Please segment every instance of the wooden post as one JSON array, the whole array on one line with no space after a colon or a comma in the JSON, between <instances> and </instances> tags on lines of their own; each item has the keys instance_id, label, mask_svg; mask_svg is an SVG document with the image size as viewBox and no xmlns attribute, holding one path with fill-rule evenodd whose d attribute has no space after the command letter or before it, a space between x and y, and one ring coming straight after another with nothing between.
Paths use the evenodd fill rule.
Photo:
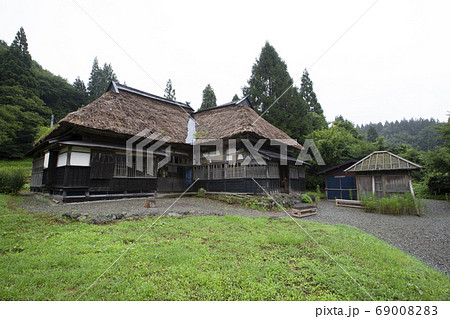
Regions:
<instances>
[{"instance_id":1,"label":"wooden post","mask_svg":"<svg viewBox=\"0 0 450 319\"><path fill-rule=\"evenodd\" d=\"M156 201L154 200L146 200L145 204L145 208L152 208L156 207Z\"/></svg>"},{"instance_id":2,"label":"wooden post","mask_svg":"<svg viewBox=\"0 0 450 319\"><path fill-rule=\"evenodd\" d=\"M69 183L69 170L71 169L70 166L70 160L71 156L72 146L69 146L68 149L66 160L66 164L64 167L64 175L63 186L68 186L72 185L70 181ZM64 197L65 199L65 196Z\"/></svg>"},{"instance_id":3,"label":"wooden post","mask_svg":"<svg viewBox=\"0 0 450 319\"><path fill-rule=\"evenodd\" d=\"M409 184L410 191L413 197L415 197L414 191L413 189L412 180L410 176L408 176Z\"/></svg>"},{"instance_id":4,"label":"wooden post","mask_svg":"<svg viewBox=\"0 0 450 319\"><path fill-rule=\"evenodd\" d=\"M372 193L375 194L375 176L373 173L372 178Z\"/></svg>"}]
</instances>

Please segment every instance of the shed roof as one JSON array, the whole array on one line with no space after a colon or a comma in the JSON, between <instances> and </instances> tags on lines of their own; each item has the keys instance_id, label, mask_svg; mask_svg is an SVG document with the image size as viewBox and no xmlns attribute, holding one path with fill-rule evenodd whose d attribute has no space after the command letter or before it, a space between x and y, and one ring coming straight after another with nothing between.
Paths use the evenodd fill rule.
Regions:
<instances>
[{"instance_id":1,"label":"shed roof","mask_svg":"<svg viewBox=\"0 0 450 319\"><path fill-rule=\"evenodd\" d=\"M378 171L408 170L421 169L422 167L399 156L387 151L376 151L367 156L343 171L348 172L355 172Z\"/></svg>"},{"instance_id":2,"label":"shed roof","mask_svg":"<svg viewBox=\"0 0 450 319\"><path fill-rule=\"evenodd\" d=\"M318 174L325 174L329 172L343 167L347 165L351 165L357 162L356 160L350 160L343 163L336 165L332 167L330 167L317 173Z\"/></svg>"}]
</instances>

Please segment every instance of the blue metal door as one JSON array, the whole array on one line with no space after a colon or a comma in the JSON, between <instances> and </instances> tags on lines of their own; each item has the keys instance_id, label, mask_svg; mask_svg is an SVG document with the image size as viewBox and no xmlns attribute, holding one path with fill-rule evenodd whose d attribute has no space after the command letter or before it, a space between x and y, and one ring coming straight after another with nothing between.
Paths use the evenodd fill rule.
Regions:
<instances>
[{"instance_id":1,"label":"blue metal door","mask_svg":"<svg viewBox=\"0 0 450 319\"><path fill-rule=\"evenodd\" d=\"M354 176L329 176L326 178L327 184L326 192L327 194L327 199L333 200L334 199L346 199L351 200L349 199L356 200L357 198L356 193L355 180Z\"/></svg>"}]
</instances>

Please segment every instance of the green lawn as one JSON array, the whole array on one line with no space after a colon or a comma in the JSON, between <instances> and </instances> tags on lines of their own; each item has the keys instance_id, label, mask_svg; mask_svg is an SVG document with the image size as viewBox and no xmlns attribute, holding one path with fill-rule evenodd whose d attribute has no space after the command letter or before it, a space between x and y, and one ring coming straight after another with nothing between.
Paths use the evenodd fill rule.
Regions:
<instances>
[{"instance_id":1,"label":"green lawn","mask_svg":"<svg viewBox=\"0 0 450 319\"><path fill-rule=\"evenodd\" d=\"M32 158L24 158L26 159L16 160L12 160L0 159L0 168L5 167L21 167L25 169L25 170L29 170L31 173L32 165Z\"/></svg>"},{"instance_id":2,"label":"green lawn","mask_svg":"<svg viewBox=\"0 0 450 319\"><path fill-rule=\"evenodd\" d=\"M16 207L22 201L20 197L0 195L0 300L76 300L127 248L131 248L80 300L369 300L368 296L290 219L272 220L265 218L247 218L234 216L218 217L161 218L139 241L134 242L157 218L153 218L100 226L70 221L55 217L24 213ZM416 259L376 238L352 227L342 225L334 226L298 221L376 300L447 300L450 295L450 278L432 269Z\"/></svg>"}]
</instances>

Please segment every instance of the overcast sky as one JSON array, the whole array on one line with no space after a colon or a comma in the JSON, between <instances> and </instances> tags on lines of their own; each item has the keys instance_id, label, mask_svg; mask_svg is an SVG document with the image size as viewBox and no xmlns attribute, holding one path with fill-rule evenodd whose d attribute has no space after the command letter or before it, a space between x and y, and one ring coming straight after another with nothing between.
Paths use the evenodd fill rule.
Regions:
<instances>
[{"instance_id":1,"label":"overcast sky","mask_svg":"<svg viewBox=\"0 0 450 319\"><path fill-rule=\"evenodd\" d=\"M70 0L40 1L0 0L0 38L10 44L21 25L26 30L31 56L46 69L67 79L71 84L78 75L87 84L94 57L97 56L100 64L111 63L120 81L132 87L162 96L167 80L172 79L178 101L189 101L194 108L200 107L204 87L210 83L215 92L218 104L229 102L235 93L242 95L241 89L250 77L252 67L266 40L271 43L285 62L294 81L299 80L304 68L308 68L317 95L329 122L340 114L357 124L415 118L434 118L445 122L450 108L450 3L446 1L380 0L347 32L346 31L376 0L338 1L141 1L116 1Z\"/></svg>"}]
</instances>

